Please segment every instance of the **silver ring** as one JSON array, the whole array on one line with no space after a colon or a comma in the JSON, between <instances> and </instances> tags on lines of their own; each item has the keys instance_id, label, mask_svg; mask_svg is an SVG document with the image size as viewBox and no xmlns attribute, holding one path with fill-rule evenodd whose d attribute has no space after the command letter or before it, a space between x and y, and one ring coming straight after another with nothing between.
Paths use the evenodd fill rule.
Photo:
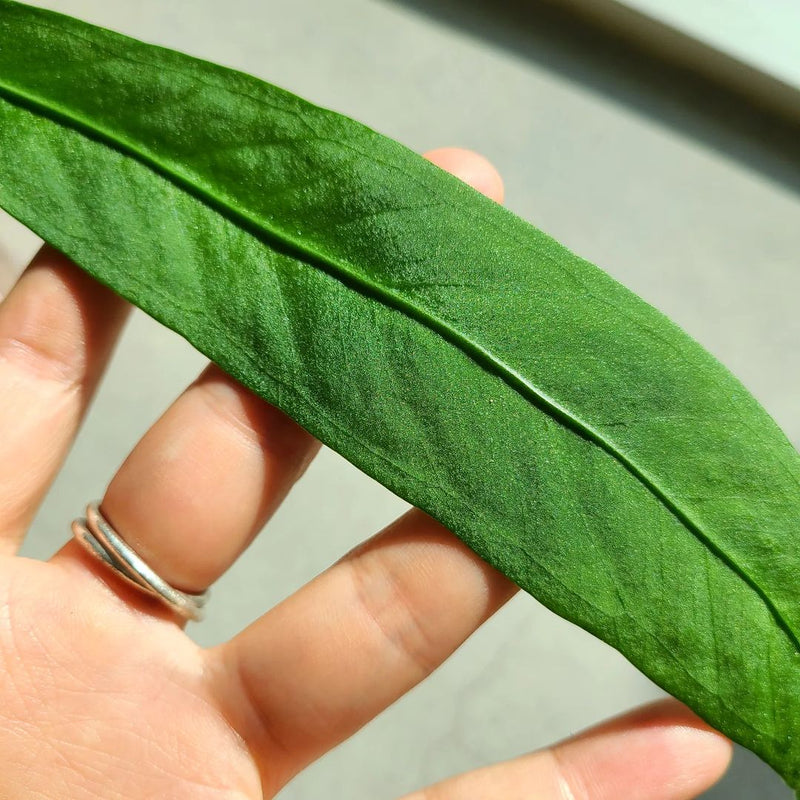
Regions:
<instances>
[{"instance_id":1,"label":"silver ring","mask_svg":"<svg viewBox=\"0 0 800 800\"><path fill-rule=\"evenodd\" d=\"M86 517L74 520L71 527L74 536L88 552L112 568L124 579L149 595L159 599L184 619L199 621L204 618L204 607L208 601L210 593L192 594L181 592L166 582L129 547L100 512L98 503L92 503L87 506Z\"/></svg>"}]
</instances>

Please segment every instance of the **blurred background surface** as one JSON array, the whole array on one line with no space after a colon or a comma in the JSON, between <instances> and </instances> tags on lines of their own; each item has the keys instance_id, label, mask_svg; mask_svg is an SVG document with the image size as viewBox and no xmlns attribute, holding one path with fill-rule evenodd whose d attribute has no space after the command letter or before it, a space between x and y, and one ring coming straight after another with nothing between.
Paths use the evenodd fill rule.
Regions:
<instances>
[{"instance_id":1,"label":"blurred background surface","mask_svg":"<svg viewBox=\"0 0 800 800\"><path fill-rule=\"evenodd\" d=\"M37 4L244 70L360 120L420 151L444 145L467 146L488 155L506 178L508 206L609 272L682 325L738 374L799 446L800 260L800 62L798 6L787 0L683 0L525 2L460 0L174 0L52 0ZM445 776L531 750L660 694L615 651L548 612L528 596L520 596L485 626L432 678L290 785L281 796L287 800L315 800L326 796L387 800ZM229 636L399 514L406 504L326 450L251 550L215 589L209 620L190 633L208 645ZM38 517L26 554L46 558L67 539L69 522L89 498L97 497L137 439L204 364L183 341L140 314L134 318L70 461ZM704 797L710 800L777 800L792 797L776 776L753 756L738 750L730 775ZM0 216L0 292L6 290L39 243L12 220Z\"/></svg>"}]
</instances>

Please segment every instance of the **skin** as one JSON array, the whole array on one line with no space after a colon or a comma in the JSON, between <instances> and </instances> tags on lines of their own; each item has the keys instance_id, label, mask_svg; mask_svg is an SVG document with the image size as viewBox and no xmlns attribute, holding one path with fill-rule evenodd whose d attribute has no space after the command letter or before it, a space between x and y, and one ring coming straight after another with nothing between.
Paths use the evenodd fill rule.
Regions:
<instances>
[{"instance_id":1,"label":"skin","mask_svg":"<svg viewBox=\"0 0 800 800\"><path fill-rule=\"evenodd\" d=\"M92 281L63 257L45 246L0 306L0 631L0 798L257 800L273 797L294 775L349 736L429 674L514 593L516 588L427 515L410 511L225 644L209 650L195 646L166 608L123 583L71 541L47 563L18 558L15 554L52 479L59 470L128 313L125 303ZM173 404L134 449L108 487L102 510L126 539L166 580L187 591L202 591L224 573L269 518L318 450L318 443L292 421L210 366ZM454 778L411 795L405 800L530 800L685 800L713 784L730 762L730 743L675 701L664 701L631 713L546 750ZM485 159L468 151L444 148L427 157L499 202L503 196L502 179Z\"/></svg>"}]
</instances>

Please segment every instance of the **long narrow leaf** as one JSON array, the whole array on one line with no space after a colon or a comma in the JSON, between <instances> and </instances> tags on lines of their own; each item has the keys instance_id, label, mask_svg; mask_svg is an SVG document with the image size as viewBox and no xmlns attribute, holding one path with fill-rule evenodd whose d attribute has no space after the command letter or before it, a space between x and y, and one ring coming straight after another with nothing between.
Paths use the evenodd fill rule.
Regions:
<instances>
[{"instance_id":1,"label":"long narrow leaf","mask_svg":"<svg viewBox=\"0 0 800 800\"><path fill-rule=\"evenodd\" d=\"M386 137L254 78L47 12L0 0L0 204L91 274L180 334L228 371L386 486L443 522L482 556L554 610L611 643L654 680L777 768L795 789L800 783L800 555L800 456L758 404L720 364L652 307L542 233Z\"/></svg>"}]
</instances>

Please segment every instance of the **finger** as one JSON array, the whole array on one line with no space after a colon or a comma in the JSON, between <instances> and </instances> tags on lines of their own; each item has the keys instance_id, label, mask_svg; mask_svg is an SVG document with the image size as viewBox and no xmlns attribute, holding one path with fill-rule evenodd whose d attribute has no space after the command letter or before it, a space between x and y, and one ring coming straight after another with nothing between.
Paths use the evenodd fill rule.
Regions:
<instances>
[{"instance_id":1,"label":"finger","mask_svg":"<svg viewBox=\"0 0 800 800\"><path fill-rule=\"evenodd\" d=\"M0 306L0 514L0 555L15 553L43 497L63 461L105 367L128 311L128 304L97 283L53 249L44 247Z\"/></svg>"},{"instance_id":2,"label":"finger","mask_svg":"<svg viewBox=\"0 0 800 800\"><path fill-rule=\"evenodd\" d=\"M404 800L459 800L472 797L487 800L649 800L691 800L711 786L722 776L730 761L732 749L729 741L710 729L687 709L674 701L668 700L638 710L549 749L453 778L408 796Z\"/></svg>"},{"instance_id":3,"label":"finger","mask_svg":"<svg viewBox=\"0 0 800 800\"><path fill-rule=\"evenodd\" d=\"M132 548L167 582L188 592L201 592L223 574L272 515L318 449L318 443L286 415L251 394L215 367L211 367L163 416L136 447L109 486L101 506L104 514ZM447 153L451 170L477 179L482 175L479 165L486 161L470 151L438 151ZM75 543L70 543L56 558L74 559L102 577L83 556ZM154 610L159 607L150 602L147 607Z\"/></svg>"},{"instance_id":4,"label":"finger","mask_svg":"<svg viewBox=\"0 0 800 800\"><path fill-rule=\"evenodd\" d=\"M472 151L459 148L440 148L426 153L425 157L433 163L454 175L477 190L499 203L504 201L504 186L502 178L496 168L484 157Z\"/></svg>"},{"instance_id":5,"label":"finger","mask_svg":"<svg viewBox=\"0 0 800 800\"><path fill-rule=\"evenodd\" d=\"M428 675L479 626L511 597L516 588L439 524L418 510L412 510L382 533L352 553L212 654L235 723L273 783L265 787L269 796L306 765L348 737Z\"/></svg>"},{"instance_id":6,"label":"finger","mask_svg":"<svg viewBox=\"0 0 800 800\"><path fill-rule=\"evenodd\" d=\"M103 513L133 549L167 582L187 592L202 592L225 571L270 517L320 447L314 438L280 411L269 405L212 365L184 392L139 442L109 485L102 504ZM55 561L74 560L97 575L95 564L85 559L72 541L56 556ZM122 588L126 599L157 613L160 606ZM105 568L100 567L100 578L109 578Z\"/></svg>"}]
</instances>

